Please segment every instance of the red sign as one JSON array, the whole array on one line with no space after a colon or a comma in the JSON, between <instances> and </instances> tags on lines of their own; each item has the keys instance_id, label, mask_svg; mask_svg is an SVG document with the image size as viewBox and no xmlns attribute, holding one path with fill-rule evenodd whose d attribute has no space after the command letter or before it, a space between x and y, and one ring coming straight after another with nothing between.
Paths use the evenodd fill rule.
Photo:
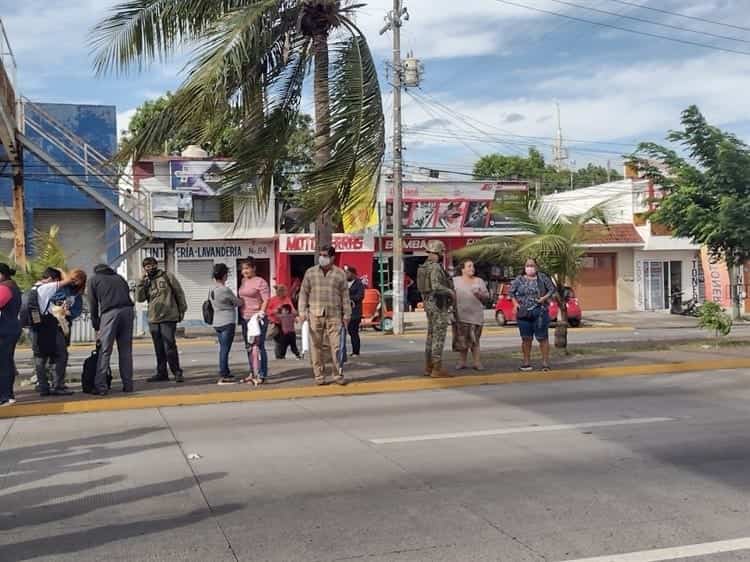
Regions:
<instances>
[{"instance_id":1,"label":"red sign","mask_svg":"<svg viewBox=\"0 0 750 562\"><path fill-rule=\"evenodd\" d=\"M313 235L280 235L280 247L282 252L289 253L315 253L317 250L317 243ZM355 235L343 234L334 234L333 240L333 244L337 251L342 252L353 252L372 251L372 247L366 243L364 237Z\"/></svg>"}]
</instances>

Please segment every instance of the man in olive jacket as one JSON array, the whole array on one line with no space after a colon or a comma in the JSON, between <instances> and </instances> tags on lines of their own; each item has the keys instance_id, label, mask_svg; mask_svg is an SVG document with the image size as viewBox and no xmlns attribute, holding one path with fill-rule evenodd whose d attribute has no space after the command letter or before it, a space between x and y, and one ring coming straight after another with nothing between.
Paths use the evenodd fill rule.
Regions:
<instances>
[{"instance_id":1,"label":"man in olive jacket","mask_svg":"<svg viewBox=\"0 0 750 562\"><path fill-rule=\"evenodd\" d=\"M136 301L141 302L148 302L148 315L149 327L154 346L157 362L156 374L147 380L150 382L169 381L167 366L168 365L177 383L183 382L183 373L179 363L179 356L176 341L176 331L177 323L183 320L187 307L184 291L175 276L159 269L157 261L152 256L143 260L144 276L138 283L136 287Z\"/></svg>"}]
</instances>

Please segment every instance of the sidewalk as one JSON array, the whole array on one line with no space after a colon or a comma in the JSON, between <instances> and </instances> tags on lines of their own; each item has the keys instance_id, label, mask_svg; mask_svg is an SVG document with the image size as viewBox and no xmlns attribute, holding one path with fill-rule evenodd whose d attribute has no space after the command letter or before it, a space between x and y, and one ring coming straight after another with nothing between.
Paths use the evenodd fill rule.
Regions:
<instances>
[{"instance_id":1,"label":"sidewalk","mask_svg":"<svg viewBox=\"0 0 750 562\"><path fill-rule=\"evenodd\" d=\"M505 351L488 352L484 356L485 371L479 372L471 370L454 371L455 353L446 353L446 367L455 377L448 379L430 379L423 376L422 358L417 354L395 357L382 356L362 357L348 363L345 370L350 385L346 387L335 385L320 387L314 386L308 361L282 360L274 362L274 370L265 386L257 389L245 384L218 386L213 369L192 369L184 384L145 382L150 372L136 372L136 394L123 396L116 372L111 396L100 398L80 393L80 387L72 386L78 392L72 397L54 397L40 398L30 386L17 391L18 404L0 410L0 418L65 413L226 402L406 391L500 383L562 380L673 373L707 370L750 368L750 346L745 341L717 349L704 343L686 344L660 349L638 350L638 345L615 346L611 344L578 346L570 356L555 352L552 360L553 372L518 373L519 357L517 352Z\"/></svg>"}]
</instances>

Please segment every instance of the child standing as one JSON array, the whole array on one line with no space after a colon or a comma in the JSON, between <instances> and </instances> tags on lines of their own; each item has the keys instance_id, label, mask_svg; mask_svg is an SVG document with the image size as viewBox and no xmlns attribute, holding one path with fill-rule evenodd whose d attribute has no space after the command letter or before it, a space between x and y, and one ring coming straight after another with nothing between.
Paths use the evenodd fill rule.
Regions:
<instances>
[{"instance_id":1,"label":"child standing","mask_svg":"<svg viewBox=\"0 0 750 562\"><path fill-rule=\"evenodd\" d=\"M287 348L291 348L292 353L296 356L297 359L302 359L297 347L295 327L295 317L291 305L286 304L281 306L277 315L280 326L280 333L276 347L276 357L280 359L284 359L286 354Z\"/></svg>"}]
</instances>

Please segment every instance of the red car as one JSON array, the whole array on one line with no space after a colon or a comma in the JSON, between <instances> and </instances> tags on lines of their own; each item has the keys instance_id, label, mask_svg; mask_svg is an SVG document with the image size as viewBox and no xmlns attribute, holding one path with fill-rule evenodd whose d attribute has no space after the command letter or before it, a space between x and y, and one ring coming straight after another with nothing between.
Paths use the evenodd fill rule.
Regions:
<instances>
[{"instance_id":1,"label":"red car","mask_svg":"<svg viewBox=\"0 0 750 562\"><path fill-rule=\"evenodd\" d=\"M495 317L499 326L503 326L507 324L516 322L516 308L509 294L510 284L505 283L501 287L497 302L495 308ZM568 316L568 322L571 327L576 327L580 326L582 317L582 311L580 303L572 289L566 287L564 291L566 295L566 301ZM551 321L556 321L558 317L559 307L557 301L551 301L549 308L549 313Z\"/></svg>"}]
</instances>

